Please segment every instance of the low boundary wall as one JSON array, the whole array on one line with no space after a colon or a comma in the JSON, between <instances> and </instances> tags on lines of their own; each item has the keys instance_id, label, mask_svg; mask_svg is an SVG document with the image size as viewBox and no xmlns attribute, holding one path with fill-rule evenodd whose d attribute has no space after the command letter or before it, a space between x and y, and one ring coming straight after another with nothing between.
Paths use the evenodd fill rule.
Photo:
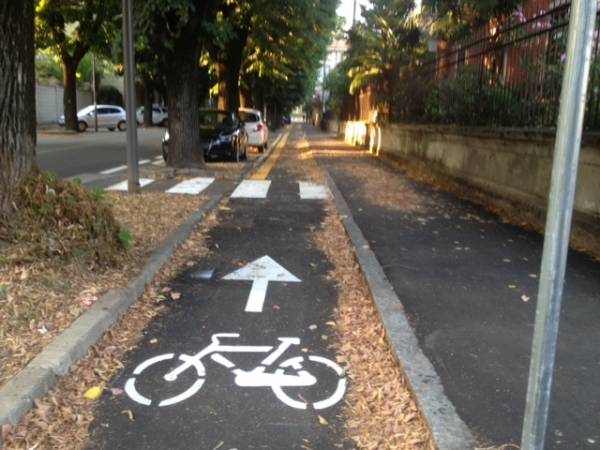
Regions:
<instances>
[{"instance_id":1,"label":"low boundary wall","mask_svg":"<svg viewBox=\"0 0 600 450\"><path fill-rule=\"evenodd\" d=\"M373 153L392 159L423 164L432 170L477 188L485 193L541 211L546 211L551 172L554 143L554 132L541 130L464 128L446 126L408 125L393 124L380 128L364 122L340 122L339 133L344 134L348 142L368 146ZM581 224L600 226L600 135L585 135L580 160L575 205L575 220ZM366 137L356 139L357 134Z\"/></svg>"}]
</instances>

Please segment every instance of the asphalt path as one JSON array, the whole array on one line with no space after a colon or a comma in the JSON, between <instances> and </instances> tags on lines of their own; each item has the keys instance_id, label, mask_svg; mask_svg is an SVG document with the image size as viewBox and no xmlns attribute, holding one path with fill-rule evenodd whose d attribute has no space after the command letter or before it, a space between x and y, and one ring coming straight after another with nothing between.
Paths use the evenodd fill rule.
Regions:
<instances>
[{"instance_id":1,"label":"asphalt path","mask_svg":"<svg viewBox=\"0 0 600 450\"><path fill-rule=\"evenodd\" d=\"M64 178L85 174L92 174L107 170L126 164L126 132L101 130L97 133L89 130L83 133L69 134L54 132L38 131L36 153L37 151L37 163L42 170L48 171ZM139 159L152 159L161 156L161 139L165 129L158 127L148 129L138 128L138 137Z\"/></svg>"},{"instance_id":2,"label":"asphalt path","mask_svg":"<svg viewBox=\"0 0 600 450\"><path fill-rule=\"evenodd\" d=\"M347 202L358 224L401 300L422 347L441 378L447 395L463 419L479 439L482 446L519 443L524 412L538 280L543 241L540 235L503 223L495 216L476 206L413 181L374 158L330 158L319 158L320 165L328 170ZM569 255L554 381L545 448L549 450L577 450L600 449L600 326L600 264L582 253L571 251ZM384 201L387 192L402 192L395 202ZM417 209L402 206L420 198ZM315 131L312 138L318 139L323 135Z\"/></svg>"},{"instance_id":3,"label":"asphalt path","mask_svg":"<svg viewBox=\"0 0 600 450\"><path fill-rule=\"evenodd\" d=\"M211 253L170 281L169 288L183 295L179 301L170 303L168 311L156 319L146 331L144 341L127 356L124 369L111 381L110 386L125 389L125 395L102 398L96 413L88 449L279 449L318 449L353 448L351 441L345 436L340 416L346 379L329 344L335 339L334 329L329 325L337 299L335 286L324 277L330 268L329 260L311 243L311 231L325 219L324 203L319 200L299 200L297 180L287 171L285 152L269 177L272 181L267 198L260 199L233 198L219 214L219 223L207 236ZM301 137L300 132L294 130L288 142L291 147ZM135 422L121 411L132 410ZM173 374L180 367L181 374Z\"/></svg>"}]
</instances>

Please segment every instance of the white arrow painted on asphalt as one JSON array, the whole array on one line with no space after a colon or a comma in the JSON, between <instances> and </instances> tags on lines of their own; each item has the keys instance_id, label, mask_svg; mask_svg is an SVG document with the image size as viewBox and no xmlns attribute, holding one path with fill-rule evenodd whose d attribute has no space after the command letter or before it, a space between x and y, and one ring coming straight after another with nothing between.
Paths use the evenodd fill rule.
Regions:
<instances>
[{"instance_id":1,"label":"white arrow painted on asphalt","mask_svg":"<svg viewBox=\"0 0 600 450\"><path fill-rule=\"evenodd\" d=\"M296 277L267 255L262 257L233 272L222 278L225 280L244 280L253 282L246 306L245 312L262 312L269 281L286 282L302 282Z\"/></svg>"}]
</instances>

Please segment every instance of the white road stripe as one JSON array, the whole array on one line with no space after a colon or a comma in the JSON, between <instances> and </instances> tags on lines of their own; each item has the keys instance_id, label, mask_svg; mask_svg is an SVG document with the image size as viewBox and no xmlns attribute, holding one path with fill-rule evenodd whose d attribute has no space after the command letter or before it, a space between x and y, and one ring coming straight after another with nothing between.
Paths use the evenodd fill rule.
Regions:
<instances>
[{"instance_id":1,"label":"white road stripe","mask_svg":"<svg viewBox=\"0 0 600 450\"><path fill-rule=\"evenodd\" d=\"M330 194L329 189L325 186L308 182L298 181L299 187L299 194L301 199L325 199L329 198Z\"/></svg>"},{"instance_id":2,"label":"white road stripe","mask_svg":"<svg viewBox=\"0 0 600 450\"><path fill-rule=\"evenodd\" d=\"M236 188L232 194L231 193L231 198L255 198L257 199L266 198L271 182L270 180L243 180Z\"/></svg>"},{"instance_id":3,"label":"white road stripe","mask_svg":"<svg viewBox=\"0 0 600 450\"><path fill-rule=\"evenodd\" d=\"M126 165L123 165L102 171L100 173L105 175L114 173L127 169L127 167Z\"/></svg>"},{"instance_id":4,"label":"white road stripe","mask_svg":"<svg viewBox=\"0 0 600 450\"><path fill-rule=\"evenodd\" d=\"M125 180L123 181L113 185L105 189L108 191L127 191L128 189L128 182L129 181ZM151 179L141 178L139 179L140 187L143 187L153 182L155 180Z\"/></svg>"},{"instance_id":5,"label":"white road stripe","mask_svg":"<svg viewBox=\"0 0 600 450\"><path fill-rule=\"evenodd\" d=\"M185 180L177 184L166 191L167 193L176 194L187 194L196 195L205 190L214 180L214 178L200 177Z\"/></svg>"}]
</instances>

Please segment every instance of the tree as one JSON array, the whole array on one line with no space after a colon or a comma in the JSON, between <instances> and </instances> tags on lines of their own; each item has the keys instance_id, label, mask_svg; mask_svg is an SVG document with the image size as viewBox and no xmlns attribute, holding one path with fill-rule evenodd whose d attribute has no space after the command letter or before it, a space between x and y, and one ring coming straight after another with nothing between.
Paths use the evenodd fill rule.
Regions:
<instances>
[{"instance_id":1,"label":"tree","mask_svg":"<svg viewBox=\"0 0 600 450\"><path fill-rule=\"evenodd\" d=\"M80 62L89 50L93 48L96 52L107 54L110 49L110 41L118 28L119 0L36 0L36 19L35 23L36 43L39 48L52 50L61 60L63 67L63 76L64 90L63 101L65 120L65 128L77 131L76 73Z\"/></svg>"},{"instance_id":2,"label":"tree","mask_svg":"<svg viewBox=\"0 0 600 450\"><path fill-rule=\"evenodd\" d=\"M199 122L199 61L201 52L206 42L207 28L214 17L220 2L216 0L141 0L135 3L136 30L139 34L140 45L153 51L157 58L155 62L165 76L169 117L169 132L170 136L168 164L176 167L203 166L204 162L200 149Z\"/></svg>"},{"instance_id":3,"label":"tree","mask_svg":"<svg viewBox=\"0 0 600 450\"><path fill-rule=\"evenodd\" d=\"M12 199L17 185L32 172L34 165L36 133L34 60L35 56L33 32L34 11L33 0L7 0L0 3L0 93L0 184L0 216L8 216L12 208Z\"/></svg>"},{"instance_id":4,"label":"tree","mask_svg":"<svg viewBox=\"0 0 600 450\"><path fill-rule=\"evenodd\" d=\"M422 0L423 10L424 13L431 16L433 20L431 30L436 37L445 40L451 40L461 36L476 27L484 23L493 17L498 17L511 12L523 1L521 0Z\"/></svg>"},{"instance_id":5,"label":"tree","mask_svg":"<svg viewBox=\"0 0 600 450\"><path fill-rule=\"evenodd\" d=\"M414 9L414 2L410 0L373 0L371 9L363 9L362 14L366 22L356 26L351 37L352 53L353 57L350 66L349 74L352 79L350 87L351 94L363 87L370 86L375 87L376 99L379 108L388 115L388 119L393 120L397 117L398 109L395 103L401 68L409 64L422 49L420 45L420 32L412 20L411 15Z\"/></svg>"}]
</instances>

